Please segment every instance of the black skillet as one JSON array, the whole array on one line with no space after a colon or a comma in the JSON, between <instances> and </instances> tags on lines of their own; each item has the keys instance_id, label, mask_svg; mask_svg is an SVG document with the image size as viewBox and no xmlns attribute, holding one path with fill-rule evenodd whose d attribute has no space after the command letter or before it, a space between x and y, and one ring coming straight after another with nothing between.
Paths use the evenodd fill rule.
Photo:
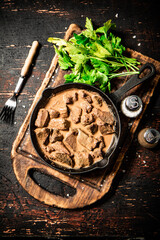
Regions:
<instances>
[{"instance_id":1,"label":"black skillet","mask_svg":"<svg viewBox=\"0 0 160 240\"><path fill-rule=\"evenodd\" d=\"M30 123L30 133L32 144L40 158L44 161L44 163L57 170L67 173L76 174L85 173L96 169L101 168L107 167L108 169L112 166L113 162L113 156L115 156L119 148L119 144L121 132L121 124L119 114L116 106L117 106L124 96L124 94L134 87L138 85L148 79L152 78L156 71L154 65L150 63L146 63L146 64L142 66L139 71L141 74L132 76L122 87L113 93L108 95L103 92L99 89L90 85L78 83L72 83L64 84L54 88L48 88L44 90L40 99L37 103L35 107L31 116ZM35 127L35 122L39 109L45 106L49 98L53 95L66 90L67 89L73 89L71 88L83 89L89 91L97 92L106 102L109 106L114 115L116 123L114 140L109 148L105 154L104 158L88 167L84 168L76 169L71 169L62 167L57 164L51 165L50 161L46 158L41 150L38 145L34 131ZM150 69L149 73L142 78L139 77L145 69Z\"/></svg>"}]
</instances>

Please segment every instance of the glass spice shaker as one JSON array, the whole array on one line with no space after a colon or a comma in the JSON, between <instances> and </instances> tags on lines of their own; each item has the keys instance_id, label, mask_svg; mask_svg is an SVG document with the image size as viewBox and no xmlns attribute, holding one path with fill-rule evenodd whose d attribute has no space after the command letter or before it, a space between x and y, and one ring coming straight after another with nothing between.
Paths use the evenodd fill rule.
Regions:
<instances>
[{"instance_id":1,"label":"glass spice shaker","mask_svg":"<svg viewBox=\"0 0 160 240\"><path fill-rule=\"evenodd\" d=\"M140 144L141 145L146 148L153 148L157 146L160 138L160 134L156 129L152 128L145 128L141 130L138 135L138 141Z\"/></svg>"},{"instance_id":2,"label":"glass spice shaker","mask_svg":"<svg viewBox=\"0 0 160 240\"><path fill-rule=\"evenodd\" d=\"M133 95L126 97L121 103L121 109L124 115L130 118L136 118L142 111L143 105L142 101L139 96L134 95Z\"/></svg>"}]
</instances>

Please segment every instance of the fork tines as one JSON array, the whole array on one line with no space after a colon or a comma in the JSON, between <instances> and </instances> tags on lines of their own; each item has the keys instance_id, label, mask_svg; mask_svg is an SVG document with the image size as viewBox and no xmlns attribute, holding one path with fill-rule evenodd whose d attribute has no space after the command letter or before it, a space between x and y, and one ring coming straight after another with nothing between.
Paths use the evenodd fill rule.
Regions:
<instances>
[{"instance_id":1,"label":"fork tines","mask_svg":"<svg viewBox=\"0 0 160 240\"><path fill-rule=\"evenodd\" d=\"M7 105L5 105L2 110L0 114L0 119L8 123L13 124L14 116L15 109L14 108Z\"/></svg>"}]
</instances>

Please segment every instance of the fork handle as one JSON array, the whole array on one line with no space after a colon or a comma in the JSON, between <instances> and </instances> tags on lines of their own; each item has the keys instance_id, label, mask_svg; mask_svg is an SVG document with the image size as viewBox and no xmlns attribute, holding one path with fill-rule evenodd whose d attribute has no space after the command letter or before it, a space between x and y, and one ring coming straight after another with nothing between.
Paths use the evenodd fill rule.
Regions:
<instances>
[{"instance_id":1,"label":"fork handle","mask_svg":"<svg viewBox=\"0 0 160 240\"><path fill-rule=\"evenodd\" d=\"M39 42L38 41L34 41L32 44L32 46L26 59L23 67L21 71L21 75L18 81L14 91L14 95L17 96L18 96L20 92L22 87L25 80L25 78L27 75L30 67L32 63L34 57L36 53L37 49L39 45Z\"/></svg>"},{"instance_id":2,"label":"fork handle","mask_svg":"<svg viewBox=\"0 0 160 240\"><path fill-rule=\"evenodd\" d=\"M39 45L39 42L37 41L33 41L31 48L28 55L26 59L23 67L21 71L21 76L24 77L28 74L29 69L32 63L34 57L36 53L37 49Z\"/></svg>"}]
</instances>

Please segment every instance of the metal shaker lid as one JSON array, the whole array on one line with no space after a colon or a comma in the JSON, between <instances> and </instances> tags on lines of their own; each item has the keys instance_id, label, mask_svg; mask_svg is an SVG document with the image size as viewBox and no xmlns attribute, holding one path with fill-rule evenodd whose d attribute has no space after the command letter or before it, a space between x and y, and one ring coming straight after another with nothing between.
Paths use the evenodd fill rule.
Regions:
<instances>
[{"instance_id":1,"label":"metal shaker lid","mask_svg":"<svg viewBox=\"0 0 160 240\"><path fill-rule=\"evenodd\" d=\"M158 142L160 137L160 133L155 129L154 128L151 128L147 129L144 133L144 138L146 141L147 142L151 144L154 144Z\"/></svg>"},{"instance_id":2,"label":"metal shaker lid","mask_svg":"<svg viewBox=\"0 0 160 240\"><path fill-rule=\"evenodd\" d=\"M121 109L124 115L128 116L126 117L134 118L138 116L142 111L143 105L142 101L139 97L135 95L132 95L127 97L122 101L121 105Z\"/></svg>"},{"instance_id":3,"label":"metal shaker lid","mask_svg":"<svg viewBox=\"0 0 160 240\"><path fill-rule=\"evenodd\" d=\"M141 130L138 135L138 141L140 144L141 145L146 148L153 148L157 146L159 142L160 136L160 134L156 129L152 128L145 128Z\"/></svg>"}]
</instances>

